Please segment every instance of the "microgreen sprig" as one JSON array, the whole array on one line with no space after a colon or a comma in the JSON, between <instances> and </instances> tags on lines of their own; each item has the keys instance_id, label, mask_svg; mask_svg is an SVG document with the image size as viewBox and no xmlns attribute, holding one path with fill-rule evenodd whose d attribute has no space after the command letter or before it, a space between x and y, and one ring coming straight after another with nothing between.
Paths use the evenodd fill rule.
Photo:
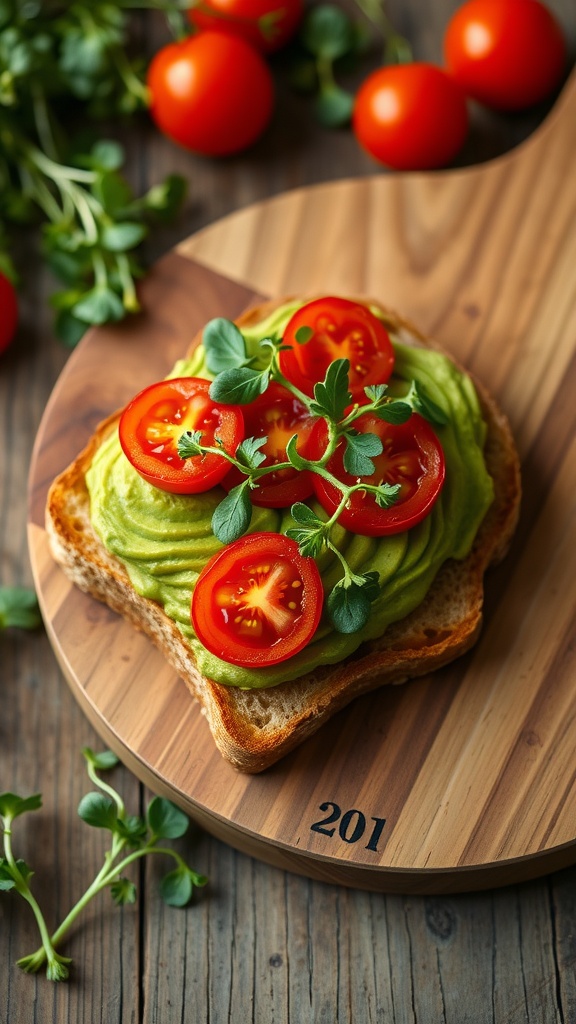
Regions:
<instances>
[{"instance_id":1,"label":"microgreen sprig","mask_svg":"<svg viewBox=\"0 0 576 1024\"><path fill-rule=\"evenodd\" d=\"M0 860L0 891L14 891L20 894L30 906L36 919L42 943L35 952L18 960L18 965L25 973L34 973L45 967L48 980L59 981L68 978L71 959L60 954L56 949L84 907L101 891L108 888L115 903L119 905L134 903L137 895L135 884L123 874L135 861L149 854L161 854L171 857L176 866L161 879L160 892L167 905L183 907L190 901L195 887L206 885L207 879L191 869L177 851L164 845L162 840L182 837L189 825L187 816L168 800L156 797L149 803L145 817L127 814L121 795L97 774L113 768L119 761L111 751L96 753L85 747L82 752L86 762L88 777L98 789L83 796L78 808L79 818L92 827L108 830L111 834L111 844L105 854L103 866L85 892L55 931L51 935L43 914L29 884L34 871L23 861L15 858L12 849L12 824L15 818L26 812L39 809L42 803L40 793L23 798L11 793L0 794L0 818L2 822L4 855Z\"/></svg>"}]
</instances>

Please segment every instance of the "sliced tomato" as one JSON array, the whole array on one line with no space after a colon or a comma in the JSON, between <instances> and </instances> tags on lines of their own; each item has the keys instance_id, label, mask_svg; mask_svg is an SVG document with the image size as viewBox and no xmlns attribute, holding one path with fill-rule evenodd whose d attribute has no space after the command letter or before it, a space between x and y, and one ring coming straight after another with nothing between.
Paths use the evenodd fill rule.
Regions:
<instances>
[{"instance_id":1,"label":"sliced tomato","mask_svg":"<svg viewBox=\"0 0 576 1024\"><path fill-rule=\"evenodd\" d=\"M274 665L294 655L308 643L317 628L322 609L323 589L319 571L313 559L301 555L297 543L284 535L264 532L245 535L216 554L207 564L199 576L193 594L191 608L192 624L199 639L210 652L230 663L244 667L258 668Z\"/></svg>"},{"instance_id":2,"label":"sliced tomato","mask_svg":"<svg viewBox=\"0 0 576 1024\"><path fill-rule=\"evenodd\" d=\"M349 380L351 392L355 400L362 401L364 387L371 384L387 383L394 367L394 351L386 327L365 305L351 300L334 297L323 297L306 304L293 315L285 329L282 343L289 348L280 352L279 365L284 376L305 394L313 396L314 383L324 379L329 364L338 358L348 358L350 362ZM298 340L303 327L312 332L305 344Z\"/></svg>"},{"instance_id":3,"label":"sliced tomato","mask_svg":"<svg viewBox=\"0 0 576 1024\"><path fill-rule=\"evenodd\" d=\"M309 439L316 419L311 417L305 405L279 383L271 382L265 392L251 404L242 407L245 427L245 437L267 437L267 441L261 450L266 457L263 467L287 461L286 446L292 436L298 435L298 450L305 458ZM257 506L271 508L284 508L296 501L303 501L313 493L312 473L289 468L267 473L260 478L258 487L251 491L251 501ZM227 490L245 480L244 475L233 466L223 483Z\"/></svg>"},{"instance_id":4,"label":"sliced tomato","mask_svg":"<svg viewBox=\"0 0 576 1024\"><path fill-rule=\"evenodd\" d=\"M230 468L230 463L223 456L210 454L183 459L178 455L177 444L180 437L185 431L202 431L202 444L209 446L220 444L232 456L243 437L243 416L240 407L218 404L209 397L210 381L199 378L185 377L161 381L144 389L128 405L123 412L119 424L119 437L124 453L138 473L151 484L163 490L179 494L203 492L220 483Z\"/></svg>"},{"instance_id":5,"label":"sliced tomato","mask_svg":"<svg viewBox=\"0 0 576 1024\"><path fill-rule=\"evenodd\" d=\"M429 423L420 415L413 413L408 421L401 425L389 424L371 414L360 417L354 424L356 430L377 435L383 443L383 453L373 459L376 469L374 475L360 478L368 484L400 484L399 499L389 508L379 508L374 496L362 491L354 492L338 520L342 526L356 533L371 536L386 536L408 530L422 520L431 510L440 493L445 478L445 461L441 444ZM314 484L316 495L326 512L331 516L336 510L342 498L340 490L315 473ZM345 442L341 442L327 465L327 469L339 480L349 486L361 481L345 471L343 459ZM315 428L312 441L319 457L326 448L326 421L320 420Z\"/></svg>"}]
</instances>

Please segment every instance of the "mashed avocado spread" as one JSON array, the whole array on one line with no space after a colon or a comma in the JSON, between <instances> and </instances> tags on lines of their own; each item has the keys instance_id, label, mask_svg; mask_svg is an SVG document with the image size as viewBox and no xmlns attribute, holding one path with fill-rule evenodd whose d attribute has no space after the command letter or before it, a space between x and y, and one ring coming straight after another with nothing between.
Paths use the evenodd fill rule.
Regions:
<instances>
[{"instance_id":1,"label":"mashed avocado spread","mask_svg":"<svg viewBox=\"0 0 576 1024\"><path fill-rule=\"evenodd\" d=\"M415 378L448 416L449 424L435 428L445 453L446 481L431 514L408 532L381 538L363 537L338 527L332 535L354 572L379 571L381 592L373 604L369 622L360 632L346 635L335 632L324 615L312 641L299 654L271 668L247 669L230 665L208 652L194 635L190 619L190 601L195 582L206 561L222 546L211 532L211 516L225 493L219 487L199 495L175 495L156 489L139 476L123 454L116 433L98 451L87 474L93 525L108 550L123 562L136 592L160 603L189 641L202 674L221 683L247 688L269 687L305 674L324 664L333 664L352 654L363 641L381 636L389 624L406 616L421 603L442 563L449 558L462 559L469 551L479 526L493 499L493 484L484 464L483 449L486 429L473 383L447 359L434 351L402 344L392 336L396 358L390 389L400 395ZM255 327L242 330L249 350L255 352L259 339L282 331L298 303L282 306ZM284 532L293 522L289 510L254 508L250 531ZM210 376L205 369L202 345L189 359L178 362L169 376ZM325 549L317 561L327 593L341 576L341 566L331 552Z\"/></svg>"}]
</instances>

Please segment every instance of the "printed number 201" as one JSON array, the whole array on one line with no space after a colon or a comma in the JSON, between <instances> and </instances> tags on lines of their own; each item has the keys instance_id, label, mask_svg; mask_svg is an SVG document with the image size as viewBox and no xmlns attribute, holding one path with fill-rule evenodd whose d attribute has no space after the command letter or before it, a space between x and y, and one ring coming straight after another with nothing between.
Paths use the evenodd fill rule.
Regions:
<instances>
[{"instance_id":1,"label":"printed number 201","mask_svg":"<svg viewBox=\"0 0 576 1024\"><path fill-rule=\"evenodd\" d=\"M328 816L315 822L311 826L311 830L332 837L336 830L336 825L330 828L326 826L338 822L338 834L343 841L351 844L357 842L364 836L367 824L365 815L357 809L352 809L342 813L341 809L338 804L330 801L322 803L319 809L323 811L332 811ZM378 845L386 820L385 818L372 817L370 821L375 822L369 840L365 848L375 852L378 852Z\"/></svg>"}]
</instances>

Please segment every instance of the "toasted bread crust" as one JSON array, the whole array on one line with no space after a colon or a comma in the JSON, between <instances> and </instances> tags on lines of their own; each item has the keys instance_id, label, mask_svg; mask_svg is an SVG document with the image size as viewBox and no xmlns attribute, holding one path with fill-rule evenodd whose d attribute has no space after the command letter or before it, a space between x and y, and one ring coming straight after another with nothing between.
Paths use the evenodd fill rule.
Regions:
<instances>
[{"instance_id":1,"label":"toasted bread crust","mask_svg":"<svg viewBox=\"0 0 576 1024\"><path fill-rule=\"evenodd\" d=\"M50 487L46 511L46 527L52 553L72 582L108 605L150 636L202 705L220 753L243 772L258 773L288 753L355 697L386 684L398 684L437 669L467 651L475 642L481 628L484 572L505 555L517 522L521 489L518 457L507 419L484 389L475 381L488 429L485 450L486 465L495 485L495 498L478 531L472 550L464 560L445 562L422 604L410 615L389 627L379 640L363 644L355 654L334 666L326 665L305 676L266 690L242 690L217 683L200 675L186 640L158 603L137 595L121 562L106 550L92 528L85 475L96 450L117 426L119 411L100 424L86 447ZM442 349L393 312L381 310L390 329L405 342ZM243 314L236 322L242 327L260 321L285 299L261 304Z\"/></svg>"}]
</instances>

